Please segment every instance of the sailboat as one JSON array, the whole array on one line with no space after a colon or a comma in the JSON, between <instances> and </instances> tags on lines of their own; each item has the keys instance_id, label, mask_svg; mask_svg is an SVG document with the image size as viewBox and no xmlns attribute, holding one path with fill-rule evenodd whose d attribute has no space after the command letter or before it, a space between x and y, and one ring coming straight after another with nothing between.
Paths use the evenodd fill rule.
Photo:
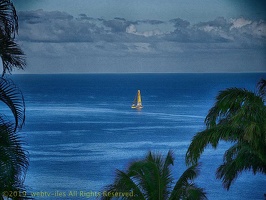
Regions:
<instances>
[{"instance_id":1,"label":"sailboat","mask_svg":"<svg viewBox=\"0 0 266 200\"><path fill-rule=\"evenodd\" d=\"M135 109L139 109L143 108L142 103L140 90L138 90L132 105L131 108Z\"/></svg>"}]
</instances>

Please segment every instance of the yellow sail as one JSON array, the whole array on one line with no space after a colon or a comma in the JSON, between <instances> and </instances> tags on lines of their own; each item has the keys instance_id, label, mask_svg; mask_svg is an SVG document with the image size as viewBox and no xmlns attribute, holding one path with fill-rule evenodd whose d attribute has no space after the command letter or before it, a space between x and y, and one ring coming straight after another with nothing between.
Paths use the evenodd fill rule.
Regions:
<instances>
[{"instance_id":1,"label":"yellow sail","mask_svg":"<svg viewBox=\"0 0 266 200\"><path fill-rule=\"evenodd\" d=\"M143 108L142 103L140 90L139 89L135 98L131 107L132 108L139 109Z\"/></svg>"},{"instance_id":2,"label":"yellow sail","mask_svg":"<svg viewBox=\"0 0 266 200\"><path fill-rule=\"evenodd\" d=\"M141 97L140 90L138 90L138 96L137 94L138 100L137 104L140 105L141 105L142 101L141 103Z\"/></svg>"}]
</instances>

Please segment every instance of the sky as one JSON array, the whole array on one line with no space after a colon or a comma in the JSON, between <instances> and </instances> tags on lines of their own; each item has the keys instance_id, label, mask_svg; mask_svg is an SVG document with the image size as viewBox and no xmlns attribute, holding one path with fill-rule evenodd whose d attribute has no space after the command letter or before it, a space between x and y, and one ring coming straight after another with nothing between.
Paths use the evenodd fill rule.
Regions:
<instances>
[{"instance_id":1,"label":"sky","mask_svg":"<svg viewBox=\"0 0 266 200\"><path fill-rule=\"evenodd\" d=\"M146 0L22 0L13 0L19 19L19 34L16 38L27 58L27 68L23 71L15 71L15 73L202 73L225 72L266 72L266 0Z\"/></svg>"}]
</instances>

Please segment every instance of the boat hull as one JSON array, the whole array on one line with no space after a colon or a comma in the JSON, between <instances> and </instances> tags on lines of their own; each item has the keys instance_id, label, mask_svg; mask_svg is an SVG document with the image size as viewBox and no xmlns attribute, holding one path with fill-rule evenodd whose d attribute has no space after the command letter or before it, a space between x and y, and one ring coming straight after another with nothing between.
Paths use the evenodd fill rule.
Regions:
<instances>
[{"instance_id":1,"label":"boat hull","mask_svg":"<svg viewBox=\"0 0 266 200\"><path fill-rule=\"evenodd\" d=\"M132 105L131 108L134 109L142 109L144 107L142 106L136 106Z\"/></svg>"}]
</instances>

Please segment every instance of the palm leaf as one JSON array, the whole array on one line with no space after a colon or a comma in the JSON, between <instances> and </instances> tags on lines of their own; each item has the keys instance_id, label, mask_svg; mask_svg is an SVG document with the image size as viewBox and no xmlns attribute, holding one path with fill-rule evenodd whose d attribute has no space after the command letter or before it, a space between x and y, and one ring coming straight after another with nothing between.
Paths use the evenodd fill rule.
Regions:
<instances>
[{"instance_id":1,"label":"palm leaf","mask_svg":"<svg viewBox=\"0 0 266 200\"><path fill-rule=\"evenodd\" d=\"M149 196L148 192L146 191L149 191L153 189L153 180L151 179L152 175L149 171L149 166L147 170L147 167L146 162L143 160L139 160L141 161L136 161L130 164L127 170L127 173L138 186L141 191L142 191L143 195L145 198Z\"/></svg>"},{"instance_id":2,"label":"palm leaf","mask_svg":"<svg viewBox=\"0 0 266 200\"><path fill-rule=\"evenodd\" d=\"M237 143L224 153L224 163L217 170L217 178L222 179L224 186L228 189L232 183L242 171L251 170L255 173L260 172L265 173L266 160L265 156L266 148L266 109L263 98L265 98L265 80L263 79L257 84L258 91L256 94L245 89L234 88L230 88L220 92L216 98L216 104L210 109L208 114L205 119L206 129L198 133L194 136L186 154L186 164L194 164L198 162L198 160L206 147L210 144L213 148L217 147L218 143L222 140Z\"/></svg>"},{"instance_id":3,"label":"palm leaf","mask_svg":"<svg viewBox=\"0 0 266 200\"><path fill-rule=\"evenodd\" d=\"M0 55L2 59L3 67L3 71L2 76L7 72L5 71L11 72L13 68L22 69L26 66L25 56L19 45L12 40L8 38L5 37L0 39Z\"/></svg>"},{"instance_id":4,"label":"palm leaf","mask_svg":"<svg viewBox=\"0 0 266 200\"><path fill-rule=\"evenodd\" d=\"M2 76L7 72L5 71L11 72L13 67L14 68L22 69L24 68L26 64L25 60L25 56L23 52L20 48L18 44L14 41L15 35L18 31L18 19L15 8L13 4L10 0L1 0L0 3L0 55L2 59L3 67L3 71Z\"/></svg>"},{"instance_id":5,"label":"palm leaf","mask_svg":"<svg viewBox=\"0 0 266 200\"><path fill-rule=\"evenodd\" d=\"M252 92L250 92L245 89L234 88L230 88L228 89L220 92L216 98L216 102L215 104L210 110L207 116L206 117L205 122L208 128L215 126L217 123L222 122L229 119L244 106L254 104L258 104L260 107L263 106L263 102L261 98L257 96Z\"/></svg>"},{"instance_id":6,"label":"palm leaf","mask_svg":"<svg viewBox=\"0 0 266 200\"><path fill-rule=\"evenodd\" d=\"M237 127L233 127L229 125L218 125L218 126L208 129L205 130L198 133L194 136L190 145L186 153L186 161L187 165L192 164L196 164L201 155L204 151L204 150L209 144L213 146L212 147L216 149L218 145L219 141L223 140L226 141L234 142L238 140L239 135L242 134L242 130Z\"/></svg>"},{"instance_id":7,"label":"palm leaf","mask_svg":"<svg viewBox=\"0 0 266 200\"><path fill-rule=\"evenodd\" d=\"M13 4L10 0L1 0L0 3L0 24L1 36L5 35L6 36L9 38L10 37L14 37L14 34L17 33L18 29L18 19L15 8Z\"/></svg>"},{"instance_id":8,"label":"palm leaf","mask_svg":"<svg viewBox=\"0 0 266 200\"><path fill-rule=\"evenodd\" d=\"M153 192L155 196L155 198L163 199L167 199L170 193L169 191L171 187L171 183L173 179L170 169L170 165L173 165L174 160L172 151L169 151L166 157L164 158L161 154L157 153L158 154L152 154L150 151L146 158L147 164L149 163L152 167L148 170L152 170L153 174L153 179L155 183L158 183L154 186L156 189L157 193Z\"/></svg>"},{"instance_id":9,"label":"palm leaf","mask_svg":"<svg viewBox=\"0 0 266 200\"><path fill-rule=\"evenodd\" d=\"M178 199L202 199L207 199L206 196L206 194L203 189L196 186L193 182L193 181L199 174L199 164L197 164L190 167L184 172L176 183L169 199L171 200Z\"/></svg>"},{"instance_id":10,"label":"palm leaf","mask_svg":"<svg viewBox=\"0 0 266 200\"><path fill-rule=\"evenodd\" d=\"M265 145L266 138L265 133L266 116L265 107L261 98L253 93L243 89L232 88L227 90L220 92L217 98L217 102L213 108L211 108L205 120L207 126L206 130L198 133L194 136L192 141L188 149L186 156L186 160L187 164L192 163L196 163L198 159L203 152L209 143L215 148L217 147L219 141L221 140L233 142L238 141L245 141L245 140L249 142L258 148L261 146L263 141Z\"/></svg>"},{"instance_id":11,"label":"palm leaf","mask_svg":"<svg viewBox=\"0 0 266 200\"><path fill-rule=\"evenodd\" d=\"M181 191L183 186L188 184L188 183L194 179L198 176L199 172L198 164L194 165L190 167L184 172L176 183L173 190L174 191L176 192Z\"/></svg>"},{"instance_id":12,"label":"palm leaf","mask_svg":"<svg viewBox=\"0 0 266 200\"><path fill-rule=\"evenodd\" d=\"M252 170L255 175L258 172L265 174L266 174L266 163L259 156L256 151L253 150L248 143L238 143L233 146L227 150L224 156L224 163L217 169L216 176L217 178L222 179L223 185L228 191L231 185L242 171L247 171Z\"/></svg>"},{"instance_id":13,"label":"palm leaf","mask_svg":"<svg viewBox=\"0 0 266 200\"><path fill-rule=\"evenodd\" d=\"M24 151L21 146L22 145L21 140L14 131L12 124L0 121L0 183L2 191L14 191L10 189L19 188L23 188L23 184L26 172L28 165L28 159Z\"/></svg>"},{"instance_id":14,"label":"palm leaf","mask_svg":"<svg viewBox=\"0 0 266 200\"><path fill-rule=\"evenodd\" d=\"M170 196L170 193L171 185L174 179L173 179L170 167L172 165L173 167L174 163L174 160L173 151L169 151L165 159L162 171L162 181L165 186L165 190L163 191L164 195L164 199L165 199Z\"/></svg>"},{"instance_id":15,"label":"palm leaf","mask_svg":"<svg viewBox=\"0 0 266 200\"><path fill-rule=\"evenodd\" d=\"M198 166L193 166L186 170L179 180L175 187L175 189L171 194L172 184L173 180L170 168L174 161L173 152L169 151L166 157L164 157L158 153L153 154L152 152L148 152L147 156L141 160L132 162L127 169L125 173L119 170L116 171L116 177L114 183L106 187L106 191L113 192L125 192L134 191L134 197L120 197L117 199L156 200L161 200L172 199L179 199L181 198L176 198L178 193L176 193L182 191L182 195L188 199L194 197L197 199L201 199L205 194L203 189L196 187L192 181L196 178L199 173ZM102 199L113 199L113 197L104 197L103 195ZM176 188L183 188L177 191Z\"/></svg>"},{"instance_id":16,"label":"palm leaf","mask_svg":"<svg viewBox=\"0 0 266 200\"><path fill-rule=\"evenodd\" d=\"M131 164L128 169L128 174L134 178L134 179L138 184L146 199L154 199L156 198L161 199L163 194L162 189L163 191L163 187L162 185L160 167L159 165L161 165L162 159L161 155L157 155L155 156L150 153L152 152L149 152L145 159Z\"/></svg>"},{"instance_id":17,"label":"palm leaf","mask_svg":"<svg viewBox=\"0 0 266 200\"><path fill-rule=\"evenodd\" d=\"M24 98L22 94L15 84L10 80L7 80L3 78L0 78L0 100L4 102L11 110L15 119L15 130L23 125L25 120L25 107Z\"/></svg>"},{"instance_id":18,"label":"palm leaf","mask_svg":"<svg viewBox=\"0 0 266 200\"><path fill-rule=\"evenodd\" d=\"M186 187L185 191L182 196L181 199L188 200L207 200L206 191L205 193L204 189L197 186L195 185L197 184L192 183L187 186Z\"/></svg>"},{"instance_id":19,"label":"palm leaf","mask_svg":"<svg viewBox=\"0 0 266 200\"><path fill-rule=\"evenodd\" d=\"M266 94L266 80L264 79L262 79L258 82L257 87L258 91L258 95L262 97L264 100L265 102Z\"/></svg>"},{"instance_id":20,"label":"palm leaf","mask_svg":"<svg viewBox=\"0 0 266 200\"><path fill-rule=\"evenodd\" d=\"M109 185L105 188L101 199L104 200L112 199L112 196L104 195L109 192L113 193L118 192L132 192L133 190L133 197L131 198L130 199L143 200L145 199L143 195L138 186L127 173L122 172L124 171L117 170L116 172L116 176L114 184ZM120 195L120 199L128 199L130 198L125 197L121 196Z\"/></svg>"}]
</instances>

